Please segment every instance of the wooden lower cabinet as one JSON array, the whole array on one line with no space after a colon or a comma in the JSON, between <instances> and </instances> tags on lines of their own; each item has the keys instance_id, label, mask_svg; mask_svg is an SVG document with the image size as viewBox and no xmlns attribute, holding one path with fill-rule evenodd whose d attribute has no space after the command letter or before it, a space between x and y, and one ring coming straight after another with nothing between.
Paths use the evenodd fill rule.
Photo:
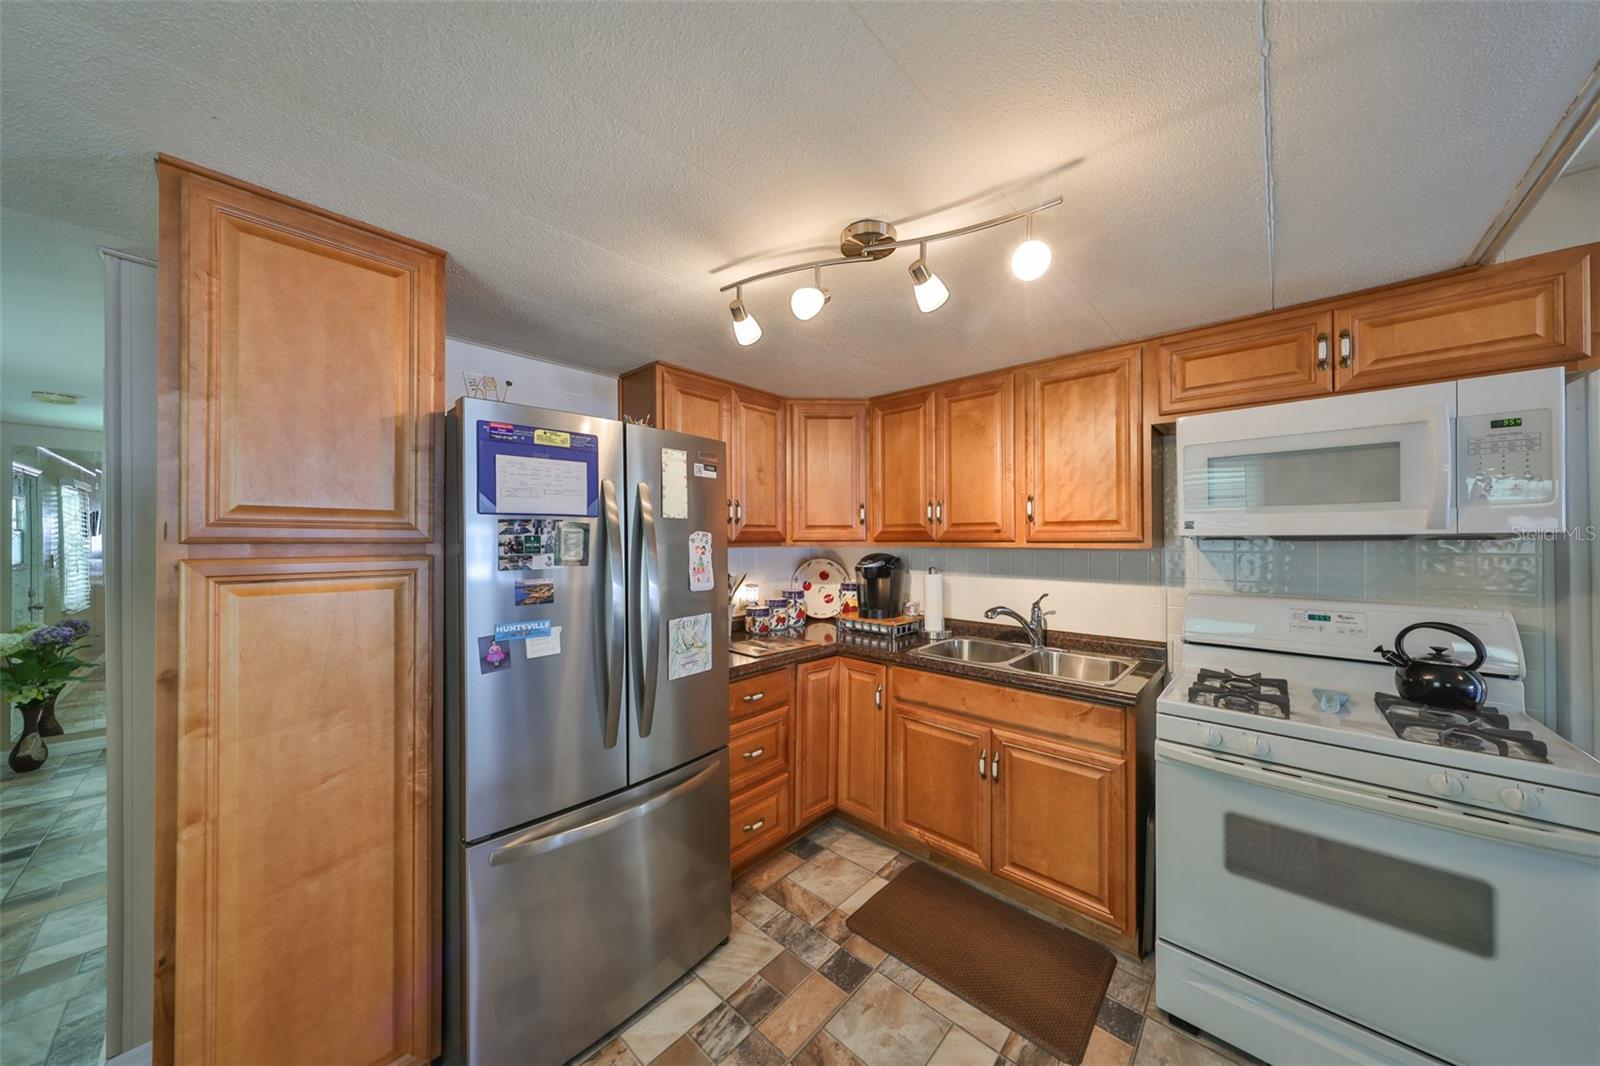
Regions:
<instances>
[{"instance_id":1,"label":"wooden lower cabinet","mask_svg":"<svg viewBox=\"0 0 1600 1066\"><path fill-rule=\"evenodd\" d=\"M991 792L984 767L990 746L990 733L986 726L919 707L892 702L889 777L889 829L921 839L931 847L978 866L988 865Z\"/></svg>"},{"instance_id":2,"label":"wooden lower cabinet","mask_svg":"<svg viewBox=\"0 0 1600 1066\"><path fill-rule=\"evenodd\" d=\"M840 662L836 658L800 664L796 669L793 710L795 720L794 797L795 824L800 825L826 814L834 808L837 782L836 755L838 744L838 727L837 694Z\"/></svg>"},{"instance_id":3,"label":"wooden lower cabinet","mask_svg":"<svg viewBox=\"0 0 1600 1066\"><path fill-rule=\"evenodd\" d=\"M841 658L838 662L840 673L838 719L837 808L875 826L884 827L886 810L886 772L888 739L887 668L881 665Z\"/></svg>"},{"instance_id":4,"label":"wooden lower cabinet","mask_svg":"<svg viewBox=\"0 0 1600 1066\"><path fill-rule=\"evenodd\" d=\"M990 871L1122 929L1127 921L1127 800L1123 759L1009 730L992 730L991 778L993 787L993 811Z\"/></svg>"},{"instance_id":5,"label":"wooden lower cabinet","mask_svg":"<svg viewBox=\"0 0 1600 1066\"><path fill-rule=\"evenodd\" d=\"M793 828L791 800L792 784L790 774L783 774L733 796L730 807L731 864L734 870L740 869L786 839Z\"/></svg>"}]
</instances>

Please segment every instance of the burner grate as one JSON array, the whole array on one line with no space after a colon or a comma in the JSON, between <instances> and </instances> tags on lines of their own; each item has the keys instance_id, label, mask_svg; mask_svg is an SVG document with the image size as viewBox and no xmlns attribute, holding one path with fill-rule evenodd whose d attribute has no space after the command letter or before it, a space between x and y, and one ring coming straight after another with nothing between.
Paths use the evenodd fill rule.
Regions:
<instances>
[{"instance_id":1,"label":"burner grate","mask_svg":"<svg viewBox=\"0 0 1600 1066\"><path fill-rule=\"evenodd\" d=\"M1287 680L1263 677L1259 674L1239 674L1229 670L1219 671L1207 668L1197 670L1196 681L1189 689L1188 698L1191 703L1271 717L1286 719L1291 716Z\"/></svg>"},{"instance_id":2,"label":"burner grate","mask_svg":"<svg viewBox=\"0 0 1600 1066\"><path fill-rule=\"evenodd\" d=\"M1549 762L1547 745L1527 731L1509 729L1509 718L1491 707L1469 710L1438 708L1412 702L1387 693L1374 693L1375 703L1398 737L1409 741L1530 761Z\"/></svg>"}]
</instances>

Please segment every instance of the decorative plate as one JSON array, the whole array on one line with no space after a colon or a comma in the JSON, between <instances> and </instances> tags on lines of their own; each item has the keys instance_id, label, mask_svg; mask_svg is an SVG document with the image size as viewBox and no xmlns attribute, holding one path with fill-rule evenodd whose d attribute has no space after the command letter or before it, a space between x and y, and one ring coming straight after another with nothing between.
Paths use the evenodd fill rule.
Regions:
<instances>
[{"instance_id":1,"label":"decorative plate","mask_svg":"<svg viewBox=\"0 0 1600 1066\"><path fill-rule=\"evenodd\" d=\"M850 570L836 560L823 557L817 557L803 561L794 572L792 580L793 586L803 590L805 607L809 618L833 618L839 614L841 607L840 584L852 577Z\"/></svg>"}]
</instances>

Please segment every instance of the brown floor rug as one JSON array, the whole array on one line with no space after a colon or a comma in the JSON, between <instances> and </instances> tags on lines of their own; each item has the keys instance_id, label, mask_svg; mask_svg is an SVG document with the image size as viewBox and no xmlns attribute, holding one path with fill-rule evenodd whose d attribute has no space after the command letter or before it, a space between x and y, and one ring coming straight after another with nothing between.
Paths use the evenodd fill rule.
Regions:
<instances>
[{"instance_id":1,"label":"brown floor rug","mask_svg":"<svg viewBox=\"0 0 1600 1066\"><path fill-rule=\"evenodd\" d=\"M1080 1064L1116 964L1108 949L1078 934L1057 927L921 862L909 866L847 919L847 927L1004 1023L1066 1063Z\"/></svg>"}]
</instances>

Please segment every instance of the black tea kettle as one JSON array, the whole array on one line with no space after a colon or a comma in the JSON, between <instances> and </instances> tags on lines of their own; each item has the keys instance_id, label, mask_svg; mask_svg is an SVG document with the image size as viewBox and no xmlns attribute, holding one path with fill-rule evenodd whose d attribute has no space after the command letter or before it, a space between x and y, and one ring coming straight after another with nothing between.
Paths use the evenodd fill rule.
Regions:
<instances>
[{"instance_id":1,"label":"black tea kettle","mask_svg":"<svg viewBox=\"0 0 1600 1066\"><path fill-rule=\"evenodd\" d=\"M1428 621L1409 625L1396 634L1394 651L1386 650L1380 645L1373 650L1395 667L1397 694L1404 699L1429 706L1447 709L1474 710L1483 704L1487 694L1486 683L1477 670L1485 661L1488 652L1481 640L1468 630L1449 623ZM1409 634L1418 629L1435 629L1462 638L1471 644L1476 656L1471 663L1464 665L1451 656L1449 646L1431 646L1428 656L1415 659L1406 654L1402 643Z\"/></svg>"}]
</instances>

